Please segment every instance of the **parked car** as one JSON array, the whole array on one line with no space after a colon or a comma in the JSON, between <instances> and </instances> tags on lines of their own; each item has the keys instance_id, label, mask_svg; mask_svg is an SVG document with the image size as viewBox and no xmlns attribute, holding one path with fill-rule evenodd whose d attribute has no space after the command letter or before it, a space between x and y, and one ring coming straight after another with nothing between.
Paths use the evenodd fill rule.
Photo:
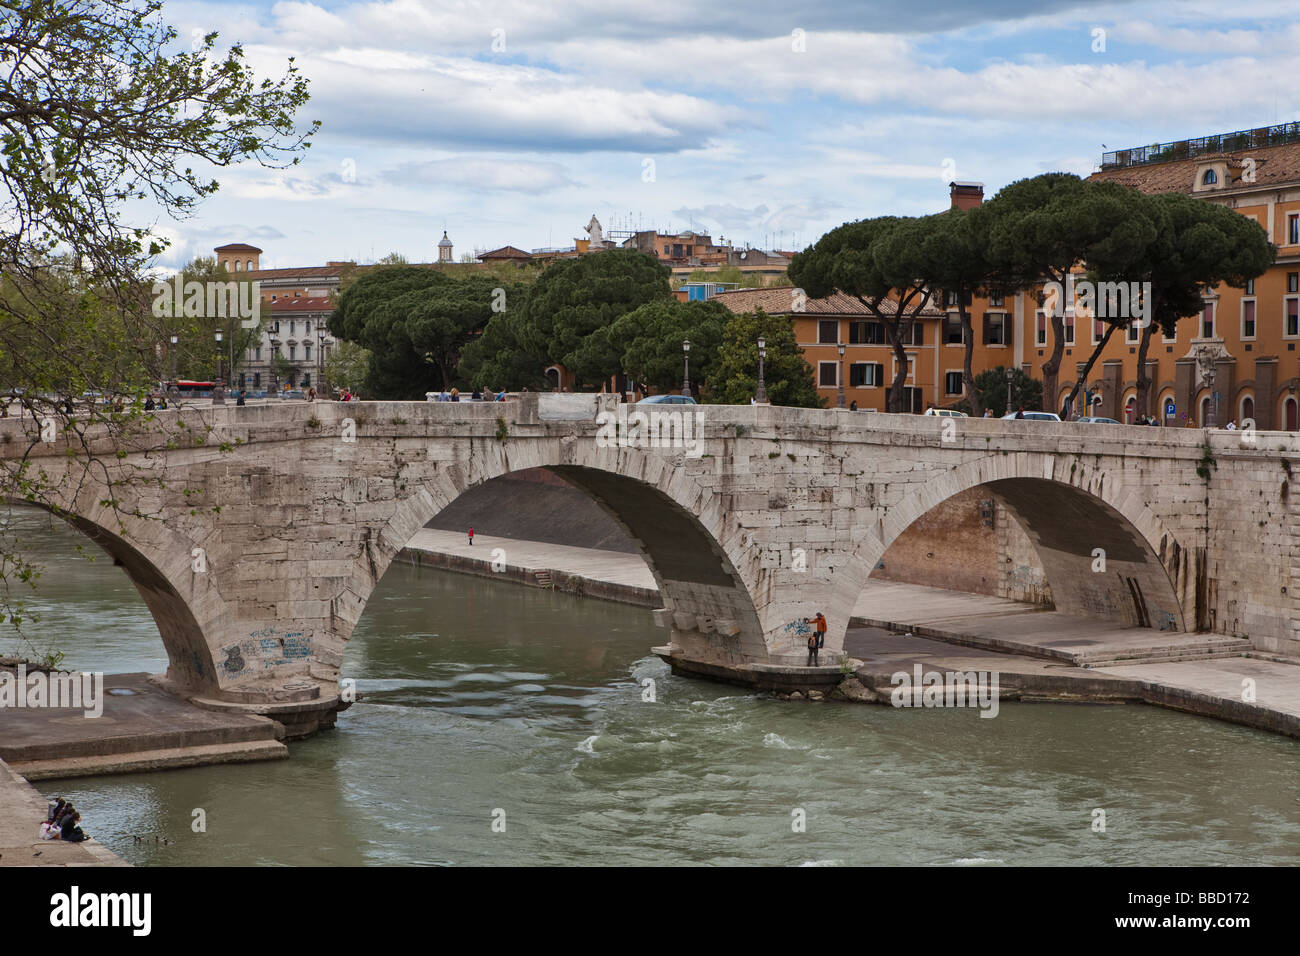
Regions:
<instances>
[{"instance_id":1,"label":"parked car","mask_svg":"<svg viewBox=\"0 0 1300 956\"><path fill-rule=\"evenodd\" d=\"M926 416L951 417L955 418L960 417L969 417L966 413L956 410L931 407L926 410L924 414Z\"/></svg>"},{"instance_id":2,"label":"parked car","mask_svg":"<svg viewBox=\"0 0 1300 956\"><path fill-rule=\"evenodd\" d=\"M651 396L641 400L636 404L670 404L693 405L698 404L693 397L673 394L664 394Z\"/></svg>"},{"instance_id":3,"label":"parked car","mask_svg":"<svg viewBox=\"0 0 1300 956\"><path fill-rule=\"evenodd\" d=\"M1076 419L1078 423L1096 424L1121 424L1118 421L1108 417L1087 416Z\"/></svg>"},{"instance_id":4,"label":"parked car","mask_svg":"<svg viewBox=\"0 0 1300 956\"><path fill-rule=\"evenodd\" d=\"M1058 414L1038 411L1026 411L1022 413L1024 420L1060 422L1061 420ZM1017 419L1017 413L1012 412L1002 416L1003 420L1013 420Z\"/></svg>"}]
</instances>

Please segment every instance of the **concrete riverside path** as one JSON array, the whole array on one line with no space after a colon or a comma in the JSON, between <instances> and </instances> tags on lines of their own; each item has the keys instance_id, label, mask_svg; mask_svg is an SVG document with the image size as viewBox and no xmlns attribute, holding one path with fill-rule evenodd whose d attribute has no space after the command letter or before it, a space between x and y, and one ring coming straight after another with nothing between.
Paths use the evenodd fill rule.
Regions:
<instances>
[{"instance_id":1,"label":"concrete riverside path","mask_svg":"<svg viewBox=\"0 0 1300 956\"><path fill-rule=\"evenodd\" d=\"M83 818L81 825L93 838L82 843L67 843L57 840L46 841L40 838L40 824L47 817L48 803L24 778L0 760L0 867L37 866L129 866L126 862L93 839L94 823Z\"/></svg>"},{"instance_id":2,"label":"concrete riverside path","mask_svg":"<svg viewBox=\"0 0 1300 956\"><path fill-rule=\"evenodd\" d=\"M1300 737L1300 659L1254 651L1249 641L1220 634L1165 632L1072 615L997 597L887 581L872 581L857 600L845 649L858 662L857 677L880 698L887 699L890 674L920 663L929 670L999 670L1008 699L1093 699L1142 701ZM660 606L653 576L640 555L475 534L472 547L464 533L425 528L414 534L398 561L564 589L647 607Z\"/></svg>"}]
</instances>

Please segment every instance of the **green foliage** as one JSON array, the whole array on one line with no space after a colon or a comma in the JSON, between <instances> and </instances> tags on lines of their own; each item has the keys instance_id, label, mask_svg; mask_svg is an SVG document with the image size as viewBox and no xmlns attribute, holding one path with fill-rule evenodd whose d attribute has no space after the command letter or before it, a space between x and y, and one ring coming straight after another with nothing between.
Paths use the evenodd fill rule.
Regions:
<instances>
[{"instance_id":1,"label":"green foliage","mask_svg":"<svg viewBox=\"0 0 1300 956\"><path fill-rule=\"evenodd\" d=\"M581 382L597 382L622 372L620 345L603 337L588 344L587 338L648 301L671 299L668 269L651 256L629 249L615 249L559 261L544 271L530 291L516 335L526 354L545 356L546 363L559 362L573 370Z\"/></svg>"},{"instance_id":2,"label":"green foliage","mask_svg":"<svg viewBox=\"0 0 1300 956\"><path fill-rule=\"evenodd\" d=\"M1007 384L1005 367L1000 365L995 368L984 370L973 377L980 408L990 410L996 418L1022 407L1027 410L1038 410L1041 406L1043 385L1041 381L1032 378L1020 369L1013 369L1011 407L1007 406ZM963 401L954 406L959 410L971 412L970 407Z\"/></svg>"},{"instance_id":3,"label":"green foliage","mask_svg":"<svg viewBox=\"0 0 1300 956\"><path fill-rule=\"evenodd\" d=\"M158 0L88 0L78 3L6 3L0 16L0 57L6 64L0 80L0 179L4 184L0 242L0 388L22 394L27 411L54 417L76 455L64 479L71 488L88 479L122 486L143 478L84 437L94 424L98 434L117 439L145 413L132 400L118 413L97 402L80 405L71 419L63 410L63 399L88 391L133 397L170 369L161 348L172 328L165 317L153 315L150 284L141 280L151 262L169 247L167 238L123 220L123 209L141 199L153 202L146 219L184 219L219 185L199 171L255 163L276 168L294 164L318 124L301 131L295 113L307 101L307 84L291 62L281 78L254 77L238 44L221 53L215 32L184 44L162 20ZM0 495L56 509L60 491L19 463L0 472ZM0 615L11 607L7 588L18 543L0 545ZM215 359L215 338L204 351ZM17 625L22 616L3 614Z\"/></svg>"},{"instance_id":4,"label":"green foliage","mask_svg":"<svg viewBox=\"0 0 1300 956\"><path fill-rule=\"evenodd\" d=\"M661 392L676 391L681 387L684 370L683 340L690 340L690 381L696 392L710 383L718 368L718 350L732 312L719 302L681 302L674 298L649 302L624 315L608 326L591 334L578 351L579 362L590 350L600 355L612 352L618 354L618 368L627 374L632 381L651 385Z\"/></svg>"},{"instance_id":5,"label":"green foliage","mask_svg":"<svg viewBox=\"0 0 1300 956\"><path fill-rule=\"evenodd\" d=\"M326 361L324 380L330 387L356 391L362 387L369 375L371 352L353 342L339 339L330 350Z\"/></svg>"},{"instance_id":6,"label":"green foliage","mask_svg":"<svg viewBox=\"0 0 1300 956\"><path fill-rule=\"evenodd\" d=\"M439 270L396 265L368 272L347 287L329 324L330 331L371 351L366 390L381 399L419 399L426 392L469 384L459 368L463 350L488 324L493 317L522 307L526 294L524 285L501 285L495 278L481 274L452 279Z\"/></svg>"},{"instance_id":7,"label":"green foliage","mask_svg":"<svg viewBox=\"0 0 1300 956\"><path fill-rule=\"evenodd\" d=\"M774 405L816 408L824 406L824 401L816 392L812 370L804 359L796 341L791 323L786 317L769 315L760 309L753 313L735 314L728 321L719 351L719 364L705 401L722 404L748 404L756 393L758 364L757 340L761 335L766 339L765 382L769 400Z\"/></svg>"}]
</instances>

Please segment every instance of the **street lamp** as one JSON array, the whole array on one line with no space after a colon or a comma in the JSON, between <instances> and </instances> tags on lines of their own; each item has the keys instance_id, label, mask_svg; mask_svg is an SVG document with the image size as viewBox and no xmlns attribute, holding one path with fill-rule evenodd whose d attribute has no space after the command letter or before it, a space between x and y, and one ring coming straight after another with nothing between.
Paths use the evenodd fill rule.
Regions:
<instances>
[{"instance_id":1,"label":"street lamp","mask_svg":"<svg viewBox=\"0 0 1300 956\"><path fill-rule=\"evenodd\" d=\"M223 384L223 332L219 328L215 333L217 349L217 371L216 380L212 392L212 404L217 405L225 405L225 394Z\"/></svg>"},{"instance_id":2,"label":"street lamp","mask_svg":"<svg viewBox=\"0 0 1300 956\"><path fill-rule=\"evenodd\" d=\"M318 328L318 350L317 354L318 366L317 382L322 396L327 397L327 389L324 377L325 362L324 355L325 340L328 335L324 329Z\"/></svg>"},{"instance_id":3,"label":"street lamp","mask_svg":"<svg viewBox=\"0 0 1300 956\"><path fill-rule=\"evenodd\" d=\"M268 398L274 396L278 397L279 393L278 386L277 363L276 361L279 356L279 348L281 341L277 338L273 337L269 340L271 346L269 375L271 387Z\"/></svg>"},{"instance_id":4,"label":"street lamp","mask_svg":"<svg viewBox=\"0 0 1300 956\"><path fill-rule=\"evenodd\" d=\"M765 337L760 335L757 341L759 364L757 389L755 399L755 403L764 405L768 404L768 400L765 387L765 383L764 366L766 354L766 344Z\"/></svg>"},{"instance_id":5,"label":"street lamp","mask_svg":"<svg viewBox=\"0 0 1300 956\"><path fill-rule=\"evenodd\" d=\"M223 339L223 331L219 329L215 331L215 338L217 345L217 359L218 363L217 370L217 384L220 385L224 382L223 373L223 351L222 347Z\"/></svg>"},{"instance_id":6,"label":"street lamp","mask_svg":"<svg viewBox=\"0 0 1300 956\"><path fill-rule=\"evenodd\" d=\"M838 371L838 383L837 408L843 409L846 408L846 402L843 375L843 360L846 348L844 343L838 343L839 364Z\"/></svg>"},{"instance_id":7,"label":"street lamp","mask_svg":"<svg viewBox=\"0 0 1300 956\"><path fill-rule=\"evenodd\" d=\"M689 339L685 339L682 344L684 357L684 377L681 395L690 397L691 393L689 378L689 356L690 344Z\"/></svg>"},{"instance_id":8,"label":"street lamp","mask_svg":"<svg viewBox=\"0 0 1300 956\"><path fill-rule=\"evenodd\" d=\"M1012 385L1014 377L1014 369L1008 366L1005 370L1005 376L1007 384L1007 393L1006 412L1012 413Z\"/></svg>"}]
</instances>

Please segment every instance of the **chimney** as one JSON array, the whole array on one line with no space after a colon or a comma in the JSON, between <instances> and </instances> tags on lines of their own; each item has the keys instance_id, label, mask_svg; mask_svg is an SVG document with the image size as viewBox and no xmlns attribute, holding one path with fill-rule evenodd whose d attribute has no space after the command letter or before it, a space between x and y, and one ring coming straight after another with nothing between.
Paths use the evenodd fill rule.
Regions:
<instances>
[{"instance_id":1,"label":"chimney","mask_svg":"<svg viewBox=\"0 0 1300 956\"><path fill-rule=\"evenodd\" d=\"M969 182L955 181L950 183L951 208L965 210L982 205L983 199L983 183L977 182Z\"/></svg>"}]
</instances>

